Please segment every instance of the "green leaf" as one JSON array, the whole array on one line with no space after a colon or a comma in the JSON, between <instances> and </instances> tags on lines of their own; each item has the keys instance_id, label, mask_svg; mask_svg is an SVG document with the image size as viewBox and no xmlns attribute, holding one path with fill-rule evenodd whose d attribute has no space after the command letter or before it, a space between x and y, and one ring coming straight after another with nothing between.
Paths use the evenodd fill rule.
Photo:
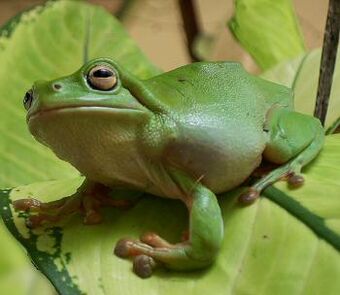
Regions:
<instances>
[{"instance_id":1,"label":"green leaf","mask_svg":"<svg viewBox=\"0 0 340 295\"><path fill-rule=\"evenodd\" d=\"M309 203L304 198L302 205L303 210L292 201L280 203L269 189L266 193L270 200L264 199L249 208L240 208L235 203L236 192L221 197L221 204L225 219L226 233L224 245L218 260L214 266L206 271L191 273L178 273L159 271L149 281L141 280L132 274L130 262L113 256L112 249L115 242L124 235L137 236L145 230L155 230L171 241L176 242L187 225L187 213L183 205L179 202L147 196L133 209L125 212L109 209L105 210L106 221L102 225L87 227L82 225L80 216L76 216L54 228L29 231L24 227L23 218L13 213L10 200L32 196L47 201L60 198L74 191L82 178L73 178L68 180L37 183L11 190L1 190L0 210L8 228L27 250L34 262L56 287L61 294L147 294L201 294L207 292L218 294L230 294L253 293L254 287L264 294L282 293L286 294L315 293L336 294L340 284L333 278L339 275L339 258L337 238L339 234L338 215L322 215L325 211L330 212L337 206L336 198L331 195L329 203L325 197ZM118 60L140 77L149 77L159 72L142 54L117 21L102 9L81 2L58 1L25 13L8 24L0 35L0 59L2 66L0 70L0 105L2 112L0 119L0 187L59 178L75 177L79 174L67 164L60 161L49 151L32 140L27 131L21 101L25 92L35 79L50 79L72 72L82 64L84 59L105 55ZM332 152L330 156L323 156L326 165L339 165L339 156ZM339 149L339 138L330 137L327 144ZM329 185L338 189L335 183L340 174L331 174ZM325 168L316 174L308 184L326 174ZM326 210L314 212L313 204ZM283 197L293 200L288 190ZM4 260L4 268L9 268L10 261ZM18 268L14 277L21 281ZM328 190L318 184L318 189ZM0 291L6 295L11 291ZM0 233L4 245L4 235ZM32 295L37 293L31 289Z\"/></svg>"},{"instance_id":2,"label":"green leaf","mask_svg":"<svg viewBox=\"0 0 340 295\"><path fill-rule=\"evenodd\" d=\"M27 130L25 119L25 111L22 105L22 100L25 93L37 79L52 79L73 72L83 64L84 60L102 56L110 57L118 61L137 75L141 77L149 77L159 72L145 57L117 20L100 7L90 5L80 1L54 1L22 13L7 24L0 32L0 107L1 111L0 122L0 187L10 187L31 182L77 176L78 172L68 164L57 159L51 151L34 141Z\"/></svg>"},{"instance_id":3,"label":"green leaf","mask_svg":"<svg viewBox=\"0 0 340 295\"><path fill-rule=\"evenodd\" d=\"M318 82L321 53L321 49L315 49L309 53L301 56L288 62L284 62L265 72L261 76L264 78L290 87L294 90L295 96L295 109L300 112L312 115L314 111ZM340 59L338 59L336 64L328 110L325 126L328 128L336 122L340 120Z\"/></svg>"},{"instance_id":4,"label":"green leaf","mask_svg":"<svg viewBox=\"0 0 340 295\"><path fill-rule=\"evenodd\" d=\"M146 231L156 231L172 242L179 241L182 231L186 229L188 220L186 209L181 202L146 195L135 207L127 211L108 209L104 211L105 223L94 226L83 226L81 216L74 216L53 228L37 229L31 232L24 226L24 217L14 213L10 204L11 201L29 196L48 201L60 198L74 192L82 180L81 178L33 184L2 192L0 208L4 220L9 229L27 250L35 264L45 273L61 294L155 294L164 295L213 293L221 295L228 294L271 294L337 294L340 287L340 281L333 278L340 276L340 201L339 196L340 184L338 180L340 176L340 134L327 137L325 147L318 158L305 169L306 185L296 190L288 190L285 183L280 183L265 191L266 198L262 198L253 205L245 208L239 206L236 200L239 190L220 196L219 200L223 212L225 227L225 237L222 249L216 263L210 268L204 271L188 273L180 273L157 270L153 277L147 280L142 280L133 274L130 261L118 258L112 254L112 250L118 239L128 236L136 237Z\"/></svg>"},{"instance_id":5,"label":"green leaf","mask_svg":"<svg viewBox=\"0 0 340 295\"><path fill-rule=\"evenodd\" d=\"M235 12L233 17L228 24L230 30L243 47L250 53L258 65L263 69L267 69L282 61L291 59L305 52L305 48L303 39L291 0L235 0Z\"/></svg>"},{"instance_id":6,"label":"green leaf","mask_svg":"<svg viewBox=\"0 0 340 295\"><path fill-rule=\"evenodd\" d=\"M27 294L40 294L49 295L55 294L55 291L49 283L47 279L37 270L33 269L31 264L27 256L19 245L6 229L1 220L0 221L0 235L1 239L0 250L2 254L0 257L0 294L22 295ZM21 284L17 284L19 280Z\"/></svg>"}]
</instances>

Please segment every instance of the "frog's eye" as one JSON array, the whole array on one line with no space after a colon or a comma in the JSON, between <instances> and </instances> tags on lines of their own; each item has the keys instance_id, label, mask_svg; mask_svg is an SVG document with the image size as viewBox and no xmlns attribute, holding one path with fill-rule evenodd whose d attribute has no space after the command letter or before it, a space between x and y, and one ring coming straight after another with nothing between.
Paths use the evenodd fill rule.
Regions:
<instances>
[{"instance_id":1,"label":"frog's eye","mask_svg":"<svg viewBox=\"0 0 340 295\"><path fill-rule=\"evenodd\" d=\"M93 89L105 91L111 90L116 86L117 82L117 77L113 69L108 66L103 65L99 65L94 67L88 72L87 79L88 83Z\"/></svg>"}]
</instances>

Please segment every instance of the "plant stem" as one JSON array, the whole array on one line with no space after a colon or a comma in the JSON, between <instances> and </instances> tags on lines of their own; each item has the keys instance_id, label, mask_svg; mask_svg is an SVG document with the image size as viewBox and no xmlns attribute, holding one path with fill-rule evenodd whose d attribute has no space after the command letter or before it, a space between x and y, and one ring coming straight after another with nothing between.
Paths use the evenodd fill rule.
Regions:
<instances>
[{"instance_id":1,"label":"plant stem","mask_svg":"<svg viewBox=\"0 0 340 295\"><path fill-rule=\"evenodd\" d=\"M319 80L317 96L314 114L315 117L319 118L322 124L324 125L327 112L328 105L331 88L333 80L333 75L335 66L338 44L339 40L340 20L340 0L329 0L329 5L328 12L324 37L322 55L321 60Z\"/></svg>"},{"instance_id":2,"label":"plant stem","mask_svg":"<svg viewBox=\"0 0 340 295\"><path fill-rule=\"evenodd\" d=\"M178 1L180 8L182 17L184 29L187 41L187 46L188 52L192 61L193 62L198 61L200 60L196 54L195 55L194 44L196 39L200 32L193 0L178 0Z\"/></svg>"},{"instance_id":3,"label":"plant stem","mask_svg":"<svg viewBox=\"0 0 340 295\"><path fill-rule=\"evenodd\" d=\"M126 14L126 13L133 4L134 0L123 0L122 3L119 8L118 11L115 12L115 16L121 21L123 20Z\"/></svg>"}]
</instances>

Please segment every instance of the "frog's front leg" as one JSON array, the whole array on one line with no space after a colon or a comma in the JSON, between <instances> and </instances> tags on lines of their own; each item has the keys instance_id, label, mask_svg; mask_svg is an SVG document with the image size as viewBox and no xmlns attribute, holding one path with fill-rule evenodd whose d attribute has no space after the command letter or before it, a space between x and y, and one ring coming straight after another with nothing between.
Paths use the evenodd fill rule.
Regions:
<instances>
[{"instance_id":1,"label":"frog's front leg","mask_svg":"<svg viewBox=\"0 0 340 295\"><path fill-rule=\"evenodd\" d=\"M157 263L164 266L169 269L178 270L188 270L204 268L212 263L217 255L223 239L223 222L220 208L214 193L201 184L196 182L179 171L171 172L172 178L180 189L184 194L183 200L187 206L190 214L189 229L189 237L187 241L172 245L154 233L149 233L142 235L141 240L123 239L116 244L115 251L116 255L122 257L134 257L134 270L137 275L144 278L150 276L153 268Z\"/></svg>"},{"instance_id":2,"label":"frog's front leg","mask_svg":"<svg viewBox=\"0 0 340 295\"><path fill-rule=\"evenodd\" d=\"M315 118L285 109L279 109L272 110L269 116L265 127L269 133L269 140L263 155L266 160L273 163L282 165L275 169L258 181L239 197L240 202L246 204L250 204L258 198L263 189L281 179L286 179L291 186L300 186L304 182L303 178L300 174L302 167L306 165L315 158L322 148L324 140L324 130L319 121Z\"/></svg>"},{"instance_id":3,"label":"frog's front leg","mask_svg":"<svg viewBox=\"0 0 340 295\"><path fill-rule=\"evenodd\" d=\"M56 223L68 215L78 212L84 215L84 224L97 224L102 221L102 217L99 211L100 207L106 206L121 207L126 207L130 205L129 200L116 200L111 198L108 194L111 189L103 185L87 180L85 180L82 185L78 188L77 192L72 195L59 200L45 203L33 198L17 200L13 202L13 206L16 211L25 211L30 213L30 214L26 221L26 225L30 228L34 228L46 223Z\"/></svg>"}]
</instances>

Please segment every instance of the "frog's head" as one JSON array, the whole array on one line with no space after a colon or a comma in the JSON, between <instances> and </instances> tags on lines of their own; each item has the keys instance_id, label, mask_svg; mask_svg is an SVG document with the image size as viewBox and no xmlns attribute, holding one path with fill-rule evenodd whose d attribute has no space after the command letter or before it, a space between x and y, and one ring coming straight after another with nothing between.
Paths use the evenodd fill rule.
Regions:
<instances>
[{"instance_id":1,"label":"frog's head","mask_svg":"<svg viewBox=\"0 0 340 295\"><path fill-rule=\"evenodd\" d=\"M64 158L65 149L73 149L73 145L83 146L87 144L99 144L104 136L119 140L128 134L132 134L140 124L149 118L151 112L131 93L122 78L129 79L123 69L110 59L98 58L88 62L73 74L50 81L41 81L35 82L31 90L26 93L23 103L27 111L27 121L30 131L37 140L50 147L60 156ZM137 79L129 74L132 78Z\"/></svg>"},{"instance_id":2,"label":"frog's head","mask_svg":"<svg viewBox=\"0 0 340 295\"><path fill-rule=\"evenodd\" d=\"M145 111L146 109L129 91L121 81L120 76L121 67L111 60L106 58L97 58L87 63L76 72L68 76L51 81L39 81L35 82L32 88L26 93L23 101L25 109L27 110L27 122L35 118L53 113L88 111L90 110L95 111L105 108L126 111L130 110Z\"/></svg>"}]
</instances>

